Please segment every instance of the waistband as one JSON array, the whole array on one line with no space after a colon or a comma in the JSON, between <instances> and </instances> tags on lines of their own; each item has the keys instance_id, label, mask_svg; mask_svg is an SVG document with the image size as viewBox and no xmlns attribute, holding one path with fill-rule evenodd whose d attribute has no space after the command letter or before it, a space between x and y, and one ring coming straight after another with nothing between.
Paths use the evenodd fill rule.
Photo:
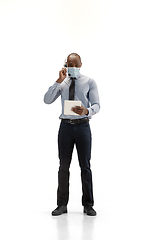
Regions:
<instances>
[{"instance_id":1,"label":"waistband","mask_svg":"<svg viewBox=\"0 0 160 240\"><path fill-rule=\"evenodd\" d=\"M78 124L85 123L89 122L89 118L83 118L81 119L61 119L61 121L66 123L73 124Z\"/></svg>"}]
</instances>

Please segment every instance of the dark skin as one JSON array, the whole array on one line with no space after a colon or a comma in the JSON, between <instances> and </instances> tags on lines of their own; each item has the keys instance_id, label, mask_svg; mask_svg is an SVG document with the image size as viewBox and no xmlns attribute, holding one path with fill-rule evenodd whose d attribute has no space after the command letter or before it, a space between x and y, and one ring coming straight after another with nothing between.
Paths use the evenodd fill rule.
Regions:
<instances>
[{"instance_id":1,"label":"dark skin","mask_svg":"<svg viewBox=\"0 0 160 240\"><path fill-rule=\"evenodd\" d=\"M70 55L67 59L67 67L75 67L79 68L83 65L82 64L79 57L74 55ZM71 109L71 110L77 114L80 115L88 115L89 111L88 113L88 109L84 108L83 106L79 107L80 106L76 106ZM61 72L60 70L59 73L59 77L57 81L57 83L62 83L65 78L66 78L67 74L67 70L66 68L62 68Z\"/></svg>"}]
</instances>

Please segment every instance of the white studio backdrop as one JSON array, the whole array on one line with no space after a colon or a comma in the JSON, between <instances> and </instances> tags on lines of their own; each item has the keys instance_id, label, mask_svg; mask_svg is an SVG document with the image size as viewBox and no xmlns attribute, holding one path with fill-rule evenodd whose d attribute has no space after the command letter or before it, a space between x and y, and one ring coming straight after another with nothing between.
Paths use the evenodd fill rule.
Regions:
<instances>
[{"instance_id":1,"label":"white studio backdrop","mask_svg":"<svg viewBox=\"0 0 160 240\"><path fill-rule=\"evenodd\" d=\"M159 151L160 141L160 115L159 110L160 98L159 94L160 38L159 28L160 30L159 2L155 0L150 1L84 0L62 0L56 1L40 0L24 1L0 0L0 75L1 87L0 91L1 109L1 166L0 170L1 194L0 214L3 220L3 240L15 235L20 240L21 232L17 233L16 223L25 231L28 221L26 216L30 217L33 212L43 212L50 213L56 206L57 174L59 162L58 158L57 135L60 122L58 118L61 112L61 103L60 98L50 105L44 104L43 99L45 93L52 84L57 80L59 71L63 66L64 61L70 52L76 52L82 57L82 64L81 73L94 78L98 86L101 104L101 111L91 119L91 126L93 139L91 167L92 166L96 210L103 214L102 207L106 206L108 218L107 222L113 226L117 223L126 224L128 230L138 239L145 237L159 239L160 235L158 230L160 210L159 204L160 200L159 186L160 182L160 155ZM70 201L69 206L71 210L81 209L81 190L80 171L76 151L74 151L71 169ZM32 239L30 230L27 235ZM116 239L113 234L109 239ZM122 239L128 239L126 234ZM104 239L107 239L107 235L103 235Z\"/></svg>"}]
</instances>

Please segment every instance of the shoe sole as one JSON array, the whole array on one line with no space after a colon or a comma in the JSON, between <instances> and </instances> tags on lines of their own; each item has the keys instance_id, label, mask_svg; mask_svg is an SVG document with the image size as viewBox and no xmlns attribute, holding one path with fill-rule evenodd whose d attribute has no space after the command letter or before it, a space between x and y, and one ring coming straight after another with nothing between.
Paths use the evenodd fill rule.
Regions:
<instances>
[{"instance_id":1,"label":"shoe sole","mask_svg":"<svg viewBox=\"0 0 160 240\"><path fill-rule=\"evenodd\" d=\"M67 210L63 212L58 214L54 213L56 214L52 213L50 214L53 216L59 216L63 214L66 214L67 212Z\"/></svg>"},{"instance_id":2,"label":"shoe sole","mask_svg":"<svg viewBox=\"0 0 160 240\"><path fill-rule=\"evenodd\" d=\"M87 214L87 213L84 209L84 213L89 216L96 216L98 214L94 213L96 214Z\"/></svg>"}]
</instances>

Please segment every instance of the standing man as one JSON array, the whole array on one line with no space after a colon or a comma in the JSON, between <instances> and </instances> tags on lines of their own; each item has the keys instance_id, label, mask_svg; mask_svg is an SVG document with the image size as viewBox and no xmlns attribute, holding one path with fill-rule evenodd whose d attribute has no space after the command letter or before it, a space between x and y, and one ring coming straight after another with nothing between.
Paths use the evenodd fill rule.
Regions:
<instances>
[{"instance_id":1,"label":"standing man","mask_svg":"<svg viewBox=\"0 0 160 240\"><path fill-rule=\"evenodd\" d=\"M96 211L92 208L94 204L92 181L92 173L90 168L91 148L91 132L89 123L89 119L95 114L99 112L100 106L98 93L97 86L94 80L90 78L83 75L79 72L82 65L81 59L79 55L75 53L71 53L67 58L66 67L68 68L63 68L59 73L59 77L57 81L53 84L46 93L44 97L44 102L47 104L52 104L61 94L62 109L62 113L60 116L61 122L58 135L58 146L60 163L58 175L57 205L58 207L52 212L52 216L57 216L67 212L67 206L69 198L69 171L74 145L75 143L77 151L79 163L81 170L82 192L82 204L84 207L84 213L90 216L96 216ZM64 100L70 100L81 101L82 104L81 107L76 106L71 109L76 115L64 115Z\"/></svg>"}]
</instances>

